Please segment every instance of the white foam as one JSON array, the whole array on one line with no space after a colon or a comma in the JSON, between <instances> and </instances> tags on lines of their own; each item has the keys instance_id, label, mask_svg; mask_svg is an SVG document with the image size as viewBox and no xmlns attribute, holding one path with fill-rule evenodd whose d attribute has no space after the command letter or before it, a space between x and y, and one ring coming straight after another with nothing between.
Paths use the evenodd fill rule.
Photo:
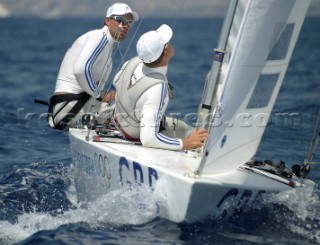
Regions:
<instances>
[{"instance_id":1,"label":"white foam","mask_svg":"<svg viewBox=\"0 0 320 245\"><path fill-rule=\"evenodd\" d=\"M64 224L84 222L88 224L93 228L108 224L119 225L130 224L134 225L141 224L148 222L155 218L157 214L156 200L150 199L150 191L148 187L137 186L133 187L131 186L117 191L113 191L102 197L94 202L84 205L74 210L70 210L61 214L62 215L53 216L47 213L24 213L18 217L18 222L14 224L4 221L0 221L0 240L1 244L11 244L25 239L40 230L46 230L55 229Z\"/></svg>"},{"instance_id":2,"label":"white foam","mask_svg":"<svg viewBox=\"0 0 320 245\"><path fill-rule=\"evenodd\" d=\"M283 224L294 233L301 235L317 243L320 243L320 199L317 193L317 185L310 180L305 180L305 187L300 189L298 188L276 194L269 194L265 195L262 202L264 206L269 203L276 204L281 204L291 210L296 217L291 217Z\"/></svg>"}]
</instances>

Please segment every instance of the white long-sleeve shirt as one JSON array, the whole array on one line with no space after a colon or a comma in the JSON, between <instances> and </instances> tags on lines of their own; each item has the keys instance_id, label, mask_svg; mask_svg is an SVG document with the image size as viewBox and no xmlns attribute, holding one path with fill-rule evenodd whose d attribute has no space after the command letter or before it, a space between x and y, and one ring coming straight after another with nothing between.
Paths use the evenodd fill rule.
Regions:
<instances>
[{"instance_id":1,"label":"white long-sleeve shirt","mask_svg":"<svg viewBox=\"0 0 320 245\"><path fill-rule=\"evenodd\" d=\"M169 102L168 85L164 83L159 83L146 90L138 100L134 109L135 117L140 119L140 127L128 125L123 129L126 133L132 136L138 135L143 146L173 150L181 150L183 145L181 139L177 138L170 138L159 132L160 124ZM150 73L157 72L166 75L167 71L167 67L150 68L141 63L137 67L132 75L131 84L133 84L142 77ZM120 74L125 68L128 62L126 62L114 79L114 86L117 87L116 82ZM117 93L121 93L121 91L117 91Z\"/></svg>"},{"instance_id":2,"label":"white long-sleeve shirt","mask_svg":"<svg viewBox=\"0 0 320 245\"><path fill-rule=\"evenodd\" d=\"M97 91L98 81L102 80L103 83L105 83L112 69L112 56L113 46L115 41L110 34L107 26L102 27L104 28L90 31L78 37L66 53L62 62L58 76L55 89L55 93L59 92L77 94L85 92L93 96L101 91ZM99 87L102 88L103 84Z\"/></svg>"}]
</instances>

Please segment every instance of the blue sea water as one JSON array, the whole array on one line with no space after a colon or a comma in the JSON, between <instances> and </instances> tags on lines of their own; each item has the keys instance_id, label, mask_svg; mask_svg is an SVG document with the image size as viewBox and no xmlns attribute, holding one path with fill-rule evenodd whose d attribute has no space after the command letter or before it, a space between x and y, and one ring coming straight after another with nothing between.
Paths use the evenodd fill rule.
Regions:
<instances>
[{"instance_id":1,"label":"blue sea water","mask_svg":"<svg viewBox=\"0 0 320 245\"><path fill-rule=\"evenodd\" d=\"M102 23L101 19L74 19L52 20L21 18L17 19L0 19L0 137L0 244L177 244L320 244L320 208L319 193L320 165L313 165L309 177L313 184L303 192L298 190L266 196L263 203L249 209L239 211L230 217L217 220L208 219L193 225L180 225L159 218L152 210L154 204L140 193L113 193L94 202L86 204L86 209L81 208L75 201L76 196L72 179L71 158L67 133L54 130L47 127L45 117L46 107L33 102L34 98L48 100L54 89L56 76L64 54L75 38L86 31L100 27ZM319 99L320 87L320 34L317 29L320 18L309 18L305 21L282 88L257 156L264 159L283 160L290 166L296 163L302 163L310 143L312 129L320 103ZM120 52L116 53L113 74L118 68L123 56L125 60L135 55L135 44L138 37L145 31L156 28L163 23L171 25L174 31L173 44L176 51L168 72L169 81L173 83L176 96L175 109L171 106L167 112L196 113L202 94L202 89L207 72L210 68L222 23L222 19L191 19L185 20L163 19L145 19L140 26L136 25L125 42L121 44ZM145 203L145 211L136 206L141 202ZM292 115L288 120L282 117L284 113ZM318 151L313 161L320 162Z\"/></svg>"}]
</instances>

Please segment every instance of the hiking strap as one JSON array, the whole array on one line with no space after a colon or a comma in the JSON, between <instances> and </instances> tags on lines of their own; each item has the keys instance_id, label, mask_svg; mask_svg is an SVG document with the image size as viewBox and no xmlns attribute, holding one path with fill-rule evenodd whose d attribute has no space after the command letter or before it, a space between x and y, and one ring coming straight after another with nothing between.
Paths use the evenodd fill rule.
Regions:
<instances>
[{"instance_id":1,"label":"hiking strap","mask_svg":"<svg viewBox=\"0 0 320 245\"><path fill-rule=\"evenodd\" d=\"M51 121L54 125L49 124L52 128L62 130L66 127L70 120L74 118L76 114L80 111L85 104L90 98L92 96L84 92L80 94L67 94L55 95L50 98L50 103L48 111L48 120L49 122L49 117L51 117ZM77 102L66 115L65 117L56 124L54 122L53 117L54 119L53 111L53 107L57 104L64 102L68 102L76 100L77 100Z\"/></svg>"}]
</instances>

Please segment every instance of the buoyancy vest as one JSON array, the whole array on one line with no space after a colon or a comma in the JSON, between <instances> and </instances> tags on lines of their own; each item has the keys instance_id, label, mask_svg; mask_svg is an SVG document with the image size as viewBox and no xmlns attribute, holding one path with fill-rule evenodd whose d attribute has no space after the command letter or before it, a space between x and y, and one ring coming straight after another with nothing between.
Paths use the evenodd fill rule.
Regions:
<instances>
[{"instance_id":1,"label":"buoyancy vest","mask_svg":"<svg viewBox=\"0 0 320 245\"><path fill-rule=\"evenodd\" d=\"M115 116L117 120L118 126L121 126L122 131L126 131L126 127L131 126L139 128L140 119L135 116L135 107L139 99L145 91L154 86L160 83L168 84L168 81L165 75L157 72L154 72L147 74L138 80L133 84L131 84L131 79L134 72L138 65L142 62L139 57L135 57L130 60L125 68L119 76L113 85L116 87L117 95L115 101ZM131 137L138 137L138 134Z\"/></svg>"}]
</instances>

